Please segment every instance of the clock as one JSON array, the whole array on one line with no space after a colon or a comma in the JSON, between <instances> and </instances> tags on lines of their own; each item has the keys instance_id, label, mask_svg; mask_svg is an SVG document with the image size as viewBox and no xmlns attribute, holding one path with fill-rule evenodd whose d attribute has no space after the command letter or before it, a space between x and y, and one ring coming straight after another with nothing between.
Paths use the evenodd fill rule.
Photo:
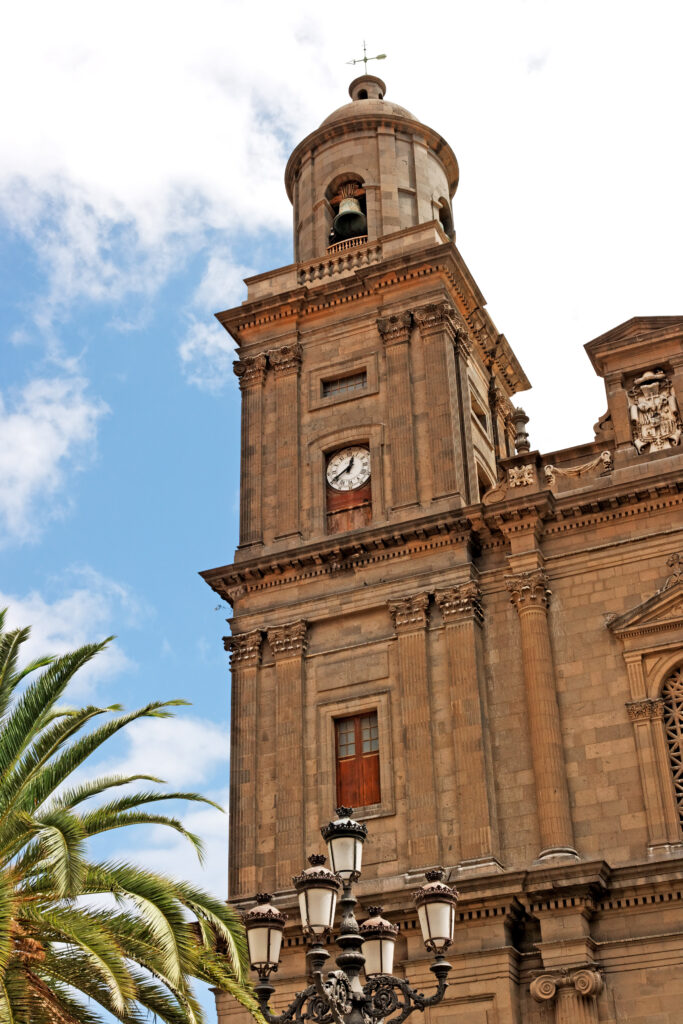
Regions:
<instances>
[{"instance_id":1,"label":"clock","mask_svg":"<svg viewBox=\"0 0 683 1024\"><path fill-rule=\"evenodd\" d=\"M349 491L356 490L367 482L370 477L370 454L368 449L358 445L343 449L331 456L327 464L326 475L327 482L332 489L339 491Z\"/></svg>"}]
</instances>

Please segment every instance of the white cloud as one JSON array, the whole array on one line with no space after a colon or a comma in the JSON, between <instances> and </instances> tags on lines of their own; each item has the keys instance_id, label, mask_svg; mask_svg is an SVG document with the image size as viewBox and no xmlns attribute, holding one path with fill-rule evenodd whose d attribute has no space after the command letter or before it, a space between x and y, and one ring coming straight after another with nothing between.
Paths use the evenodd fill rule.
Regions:
<instances>
[{"instance_id":1,"label":"white cloud","mask_svg":"<svg viewBox=\"0 0 683 1024\"><path fill-rule=\"evenodd\" d=\"M8 607L7 628L31 627L31 635L23 649L24 661L43 655L60 655L87 643L97 641L117 631L115 623L137 621L145 612L128 588L100 574L87 566L70 572L61 583L63 595L51 601L36 590L23 595L0 592L0 607ZM75 701L93 693L97 686L132 668L133 663L115 640L101 653L77 673L68 691L68 698Z\"/></svg>"},{"instance_id":2,"label":"white cloud","mask_svg":"<svg viewBox=\"0 0 683 1024\"><path fill-rule=\"evenodd\" d=\"M87 395L87 381L80 377L59 377L51 379L37 379L30 381L13 401L0 395L0 543L11 539L24 541L37 539L44 521L62 513L68 505L68 497L64 494L65 470L81 468L93 458L98 419L108 410L104 403Z\"/></svg>"}]
</instances>

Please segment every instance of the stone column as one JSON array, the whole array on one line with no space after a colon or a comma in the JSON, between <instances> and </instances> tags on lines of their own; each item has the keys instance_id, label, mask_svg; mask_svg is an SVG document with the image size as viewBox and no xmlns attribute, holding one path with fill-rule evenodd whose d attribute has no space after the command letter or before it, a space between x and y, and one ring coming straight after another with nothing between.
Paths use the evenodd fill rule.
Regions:
<instances>
[{"instance_id":1,"label":"stone column","mask_svg":"<svg viewBox=\"0 0 683 1024\"><path fill-rule=\"evenodd\" d=\"M472 413L468 366L471 348L465 323L458 317L454 342L456 365L456 379L460 428L460 435L462 439L462 454L464 485L464 499L467 504L478 501L478 484L474 450L474 442L472 430Z\"/></svg>"},{"instance_id":2,"label":"stone column","mask_svg":"<svg viewBox=\"0 0 683 1024\"><path fill-rule=\"evenodd\" d=\"M554 1004L555 1014L555 1024L595 1024L599 1021L597 999L604 986L600 973L593 966L573 971L560 971L540 975L531 982L530 989L531 994L538 1003Z\"/></svg>"},{"instance_id":3,"label":"stone column","mask_svg":"<svg viewBox=\"0 0 683 1024\"><path fill-rule=\"evenodd\" d=\"M229 858L229 894L230 898L253 895L256 885L256 849L257 827L256 795L257 777L257 731L258 679L262 639L260 630L224 638L225 649L229 651L232 677L231 696L231 742Z\"/></svg>"},{"instance_id":4,"label":"stone column","mask_svg":"<svg viewBox=\"0 0 683 1024\"><path fill-rule=\"evenodd\" d=\"M233 363L234 371L238 378L242 396L241 423L241 471L240 494L240 546L262 543L262 451L263 429L263 385L265 380L267 365L266 355L261 353L253 356L247 356Z\"/></svg>"},{"instance_id":5,"label":"stone column","mask_svg":"<svg viewBox=\"0 0 683 1024\"><path fill-rule=\"evenodd\" d=\"M429 594L420 593L388 604L397 635L401 701L400 706L406 770L406 789L407 811L406 832L409 864L414 868L436 864L439 858L436 793L432 748L431 718L432 714L427 655L427 636Z\"/></svg>"},{"instance_id":6,"label":"stone column","mask_svg":"<svg viewBox=\"0 0 683 1024\"><path fill-rule=\"evenodd\" d=\"M466 502L466 491L461 448L459 441L460 427L460 415L453 344L456 327L456 312L449 302L427 304L412 312L423 340L427 394L430 403L429 422L433 499L459 494Z\"/></svg>"},{"instance_id":7,"label":"stone column","mask_svg":"<svg viewBox=\"0 0 683 1024\"><path fill-rule=\"evenodd\" d=\"M435 599L443 618L450 678L453 731L452 739L455 753L460 841L460 870L480 870L488 872L502 869L498 859L499 848L494 785L488 727L486 687L483 664L482 609L480 588L474 580L460 585L436 592Z\"/></svg>"},{"instance_id":8,"label":"stone column","mask_svg":"<svg viewBox=\"0 0 683 1024\"><path fill-rule=\"evenodd\" d=\"M298 343L268 352L268 359L275 376L276 397L277 451L277 537L298 535L300 499L299 492L299 394L298 381L303 349Z\"/></svg>"},{"instance_id":9,"label":"stone column","mask_svg":"<svg viewBox=\"0 0 683 1024\"><path fill-rule=\"evenodd\" d=\"M409 344L413 317L409 311L376 320L384 344L387 368L389 437L391 449L392 504L395 509L418 503L410 357Z\"/></svg>"},{"instance_id":10,"label":"stone column","mask_svg":"<svg viewBox=\"0 0 683 1024\"><path fill-rule=\"evenodd\" d=\"M554 670L547 615L550 592L546 573L541 568L506 577L506 583L519 616L523 668L527 701L527 709L538 809L539 828L542 848L538 859L563 856L579 859L573 845L573 838Z\"/></svg>"},{"instance_id":11,"label":"stone column","mask_svg":"<svg viewBox=\"0 0 683 1024\"><path fill-rule=\"evenodd\" d=\"M678 814L670 780L670 763L664 728L664 703L662 699L644 699L628 701L625 708L633 724L644 798L648 830L648 851L666 850L673 844L680 842ZM643 672L639 659L637 667Z\"/></svg>"},{"instance_id":12,"label":"stone column","mask_svg":"<svg viewBox=\"0 0 683 1024\"><path fill-rule=\"evenodd\" d=\"M292 876L300 872L305 861L304 839L305 829L305 807L303 729L304 711L304 659L307 643L307 623L300 620L268 630L268 640L274 656L276 669L276 731L275 742L277 761L279 769L276 814L276 886L278 890L292 888Z\"/></svg>"}]
</instances>

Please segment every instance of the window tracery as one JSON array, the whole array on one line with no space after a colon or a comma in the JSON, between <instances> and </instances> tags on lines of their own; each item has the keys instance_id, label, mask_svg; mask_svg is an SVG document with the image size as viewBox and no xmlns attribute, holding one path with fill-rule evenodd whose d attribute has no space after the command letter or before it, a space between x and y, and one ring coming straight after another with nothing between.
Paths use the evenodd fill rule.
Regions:
<instances>
[{"instance_id":1,"label":"window tracery","mask_svg":"<svg viewBox=\"0 0 683 1024\"><path fill-rule=\"evenodd\" d=\"M679 820L683 827L683 666L679 666L666 680L662 689L662 696L664 711L664 724Z\"/></svg>"}]
</instances>

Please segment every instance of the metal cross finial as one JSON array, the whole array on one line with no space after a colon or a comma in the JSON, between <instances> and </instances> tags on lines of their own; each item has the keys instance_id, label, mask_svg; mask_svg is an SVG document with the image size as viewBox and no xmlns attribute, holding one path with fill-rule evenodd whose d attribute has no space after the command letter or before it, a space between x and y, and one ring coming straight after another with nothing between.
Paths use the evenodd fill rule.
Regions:
<instances>
[{"instance_id":1,"label":"metal cross finial","mask_svg":"<svg viewBox=\"0 0 683 1024\"><path fill-rule=\"evenodd\" d=\"M365 39L363 42L363 48L364 54L362 58L354 59L346 62L353 65L363 62L365 67L365 72L367 75L367 65L369 60L381 60L386 59L386 54L380 54L369 58L367 57L366 44Z\"/></svg>"}]
</instances>

